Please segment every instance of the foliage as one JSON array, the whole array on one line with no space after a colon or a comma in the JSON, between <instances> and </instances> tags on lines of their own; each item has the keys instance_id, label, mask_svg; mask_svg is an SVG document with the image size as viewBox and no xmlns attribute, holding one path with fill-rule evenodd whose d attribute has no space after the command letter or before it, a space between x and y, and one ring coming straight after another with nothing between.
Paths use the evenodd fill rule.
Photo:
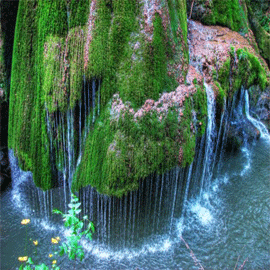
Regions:
<instances>
[{"instance_id":1,"label":"foliage","mask_svg":"<svg viewBox=\"0 0 270 270\"><path fill-rule=\"evenodd\" d=\"M62 215L65 227L69 227L71 231L70 234L67 238L67 241L62 243L63 244L59 247L60 251L54 253L54 254L62 256L65 254L67 255L69 259L73 260L78 258L82 261L84 257L84 251L82 247L79 243L83 236L87 237L90 240L92 240L92 234L95 230L93 223L89 221L87 214L83 218L83 220L81 220L77 217L81 212L79 199L73 194L71 194L71 201L68 205L69 209L67 214L65 214L61 211L56 209L53 210L53 213ZM23 257L19 257L18 260L23 263L18 270L29 270L33 269L38 270L47 270L51 269L44 263L36 266L31 257L25 256ZM59 270L61 269L57 265L57 260L53 259L52 264L52 269ZM59 236L51 239L51 244L58 244L60 240ZM30 223L30 219L23 219L21 222L22 225L26 225ZM83 230L85 222L88 222L86 230ZM36 247L38 244L38 240L32 242ZM53 257L53 254L48 254L50 258Z\"/></svg>"},{"instance_id":2,"label":"foliage","mask_svg":"<svg viewBox=\"0 0 270 270\"><path fill-rule=\"evenodd\" d=\"M54 209L52 213L61 214L63 218L65 227L71 228L71 233L67 238L67 242L61 243L59 255L61 256L65 254L72 260L78 258L81 260L84 258L84 252L82 246L79 245L79 242L84 235L90 240L92 240L92 233L95 231L93 223L89 221L88 217L86 214L83 218L83 221L81 220L77 217L81 212L79 199L73 194L71 196L71 201L68 205L69 209L67 214L65 214L59 210ZM87 229L83 231L84 224L84 220L85 221L88 221Z\"/></svg>"}]
</instances>

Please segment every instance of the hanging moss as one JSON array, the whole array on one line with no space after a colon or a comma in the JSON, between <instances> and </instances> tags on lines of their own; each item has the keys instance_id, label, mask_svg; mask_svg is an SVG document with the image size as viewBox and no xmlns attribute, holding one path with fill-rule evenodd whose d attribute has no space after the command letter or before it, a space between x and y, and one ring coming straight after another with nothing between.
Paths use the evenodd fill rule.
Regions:
<instances>
[{"instance_id":1,"label":"hanging moss","mask_svg":"<svg viewBox=\"0 0 270 270\"><path fill-rule=\"evenodd\" d=\"M39 81L40 67L38 60L38 30L37 1L20 1L17 18L14 44L11 84L10 101L9 124L9 147L14 149L18 157L23 168L32 171L36 185L47 189L51 187L51 174L49 160L49 151L46 147L47 143L44 108L41 102L41 93L35 88Z\"/></svg>"},{"instance_id":2,"label":"hanging moss","mask_svg":"<svg viewBox=\"0 0 270 270\"><path fill-rule=\"evenodd\" d=\"M96 122L87 138L81 164L77 170L73 186L74 190L90 184L103 193L119 196L138 188L139 180L154 172L161 173L177 165L185 166L193 160L195 145L195 134L190 125L193 120L192 108L196 108L198 121L203 121L203 93L186 100L183 118L179 123L179 110L172 107L161 121L156 113L149 113L135 122L132 115L127 112L119 121L112 121L110 114L106 107L113 94L118 92L124 101L130 101L134 108L139 108L148 98L157 99L162 92L175 90L179 78L185 75L185 70L178 67L179 63L187 65L188 60L185 0L169 1L171 25L164 23L164 18L157 12L153 19L153 36L148 40L140 28L140 14L141 8L137 1L119 0L115 1L97 0L94 26L90 43L87 69L85 71L85 50L88 14L90 1L44 1L20 1L15 40L10 117L10 147L15 149L22 167L33 171L35 183L44 189L48 189L53 185L50 160L56 160L58 170L62 170L64 150L57 143L57 138L50 134L57 156L50 159L49 142L46 123L46 109L50 115L57 113L65 113L68 108L74 108L81 97L84 76L89 80L97 77L102 80L101 93L103 111L100 118ZM179 159L180 147L183 151L183 156Z\"/></svg>"},{"instance_id":3,"label":"hanging moss","mask_svg":"<svg viewBox=\"0 0 270 270\"><path fill-rule=\"evenodd\" d=\"M84 41L82 37L82 29L76 28L72 29L68 36L67 4L66 0L52 1L39 0L41 1L26 0L19 3L19 7L17 19L14 46L12 71L10 103L9 132L9 147L14 149L20 161L22 168L32 171L36 185L45 189L50 188L53 184L51 170L49 145L46 122L46 114L45 103L49 112L53 112L59 109L64 112L68 107L70 102L72 107L79 98L78 90L81 90L82 70L82 53ZM79 24L86 23L89 10L89 1L71 1L70 6L71 26L77 25L75 21ZM81 12L82 15L81 20L74 19L71 14L78 17ZM69 69L74 73L69 77ZM70 55L67 55L69 46Z\"/></svg>"},{"instance_id":4,"label":"hanging moss","mask_svg":"<svg viewBox=\"0 0 270 270\"><path fill-rule=\"evenodd\" d=\"M71 30L68 36L69 60L69 71L70 77L69 75L70 85L70 101L69 101L71 109L75 106L77 101L80 100L81 96L81 90L83 86L84 64L84 52L85 38L84 31L85 30L80 27L78 27Z\"/></svg>"},{"instance_id":5,"label":"hanging moss","mask_svg":"<svg viewBox=\"0 0 270 270\"><path fill-rule=\"evenodd\" d=\"M172 37L168 45L168 50L174 48L172 51L172 58L170 63L173 67L177 66L181 63L181 74L179 68L171 71L179 74L175 74L176 78L181 76L185 77L186 73L185 68L186 70L188 65L189 59L189 53L187 41L187 17L186 0L167 0L169 13L171 30L172 31L168 31L167 35L171 37L170 33L172 33Z\"/></svg>"},{"instance_id":6,"label":"hanging moss","mask_svg":"<svg viewBox=\"0 0 270 270\"><path fill-rule=\"evenodd\" d=\"M68 106L68 93L65 70L65 63L64 59L65 47L65 42L63 38L49 36L45 44L44 59L44 67L43 90L45 97L45 103L47 108L50 113L55 111L59 108L61 111L65 111Z\"/></svg>"},{"instance_id":7,"label":"hanging moss","mask_svg":"<svg viewBox=\"0 0 270 270\"><path fill-rule=\"evenodd\" d=\"M89 11L90 2L92 1L88 0L80 1L76 0L69 0L71 1L67 1L67 11L69 15L68 14L69 27L72 28L79 26L83 26L87 23Z\"/></svg>"},{"instance_id":8,"label":"hanging moss","mask_svg":"<svg viewBox=\"0 0 270 270\"><path fill-rule=\"evenodd\" d=\"M192 162L195 154L195 144L196 138L195 129L190 127L193 122L193 110L196 110L197 116L198 128L201 127L200 134L204 133L207 112L206 109L206 95L203 89L198 88L198 92L191 97L186 99L184 112L179 122L179 111L175 108L170 108L166 116L161 117L154 111L147 112L135 121L133 114L126 110L118 120L112 119L109 109L105 111L88 136L81 163L77 169L73 183L73 189L77 191L80 187L90 185L96 187L99 192L110 195L120 196L138 188L139 181L154 172L161 174L177 165L186 166Z\"/></svg>"},{"instance_id":9,"label":"hanging moss","mask_svg":"<svg viewBox=\"0 0 270 270\"><path fill-rule=\"evenodd\" d=\"M108 36L112 17L111 10L112 7L103 0L98 0L97 3L95 25L94 30L92 34L92 39L89 50L89 56L88 73L88 77L105 77L107 65L108 65L107 61L108 57Z\"/></svg>"},{"instance_id":10,"label":"hanging moss","mask_svg":"<svg viewBox=\"0 0 270 270\"><path fill-rule=\"evenodd\" d=\"M205 132L207 117L207 98L206 94L205 87L200 85L196 83L194 83L196 87L197 91L196 92L192 97L193 103L193 108L196 114L197 125L197 129L196 136L202 136Z\"/></svg>"}]
</instances>

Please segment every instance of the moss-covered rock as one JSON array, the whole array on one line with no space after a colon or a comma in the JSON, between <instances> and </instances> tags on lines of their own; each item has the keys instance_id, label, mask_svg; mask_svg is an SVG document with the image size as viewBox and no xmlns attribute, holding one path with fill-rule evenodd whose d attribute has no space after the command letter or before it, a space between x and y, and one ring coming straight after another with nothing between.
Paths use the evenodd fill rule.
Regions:
<instances>
[{"instance_id":1,"label":"moss-covered rock","mask_svg":"<svg viewBox=\"0 0 270 270\"><path fill-rule=\"evenodd\" d=\"M161 113L158 109L150 109L150 100L148 106L142 114L136 117L137 113L128 105L119 111L118 115L110 108L108 108L94 126L87 139L81 163L78 168L73 183L73 189L77 190L81 187L89 185L96 187L99 192L111 195L120 196L138 188L140 180L145 178L152 173L156 172L160 174L178 165L184 167L192 162L195 154L195 147L196 135L204 133L206 121L207 110L206 91L198 85L196 93L189 97L186 97L182 108L178 108L173 105ZM194 113L196 116L196 121L194 118Z\"/></svg>"},{"instance_id":2,"label":"moss-covered rock","mask_svg":"<svg viewBox=\"0 0 270 270\"><path fill-rule=\"evenodd\" d=\"M52 180L52 166L62 170L65 151L61 145L60 132L66 132L67 119L63 119L61 124L54 121L60 116L66 118L67 109L78 114L79 103L90 99L93 105L92 87L83 99L82 91L98 78L101 82L101 108L107 108L107 104L114 94L118 91L123 101L130 101L135 109L142 105L148 98L158 99L159 95L165 91L169 92L175 89L179 81L183 81L186 74L188 60L186 10L186 4L184 0L172 1L164 1L152 11L145 10L145 6L134 0L130 1L125 0L109 1L105 0L79 1L47 1L43 0L37 1L20 1L16 29L14 47L11 85L9 130L9 147L14 149L22 167L33 172L35 184L45 189L50 188L56 180ZM123 148L122 132L126 137L125 120L122 129L119 125L113 129L109 143L115 138L118 147ZM143 141L148 141L152 152L156 149L150 135L141 133L145 139L137 145L138 153L142 150ZM115 163L109 161L104 163L104 174L116 171ZM157 165L153 166L148 170L136 172L137 179L156 169ZM94 135L101 132L96 123L87 141L91 141ZM105 153L106 160L113 160L114 152ZM78 134L74 131L74 145L77 146ZM124 190L134 189L134 184L129 184L125 179L124 184L131 187ZM167 151L172 151L169 147L172 143L168 138ZM132 137L127 137L128 145L132 145ZM112 182L119 178L112 173ZM118 192L116 187L112 183L114 194ZM145 21L144 12L148 13L149 17ZM90 114L90 109L85 109L84 114ZM125 165L121 165L123 176ZM56 161L57 165L49 164ZM74 122L74 127L80 125ZM127 156L127 151L121 150ZM86 170L82 175L88 175ZM138 163L138 156L134 160ZM106 164L111 164L107 169ZM88 117L84 115L84 121Z\"/></svg>"},{"instance_id":3,"label":"moss-covered rock","mask_svg":"<svg viewBox=\"0 0 270 270\"><path fill-rule=\"evenodd\" d=\"M245 48L238 49L235 53L233 47L230 56L224 63L219 72L218 81L217 85L220 91L222 96L227 96L231 97L243 86L246 90L253 85L259 85L263 91L269 84L269 75L265 67L258 57L251 53Z\"/></svg>"},{"instance_id":4,"label":"moss-covered rock","mask_svg":"<svg viewBox=\"0 0 270 270\"><path fill-rule=\"evenodd\" d=\"M36 185L46 189L52 187L58 179L53 179L54 169L63 173L69 147L73 146L72 167L80 153L81 161L76 170L72 188L76 190L90 184L103 194L120 196L138 188L140 180L155 172L159 174L178 165L185 167L192 162L194 157L196 136L201 136L205 133L207 109L206 95L202 80L192 80L184 85L187 73L190 69L187 41L187 13L185 0L159 1L150 9L145 1L116 0L112 1L105 0L69 1L26 0L20 1L15 36L11 84L9 130L9 147L14 149L20 161L22 168L32 170ZM211 76L210 81L214 82L218 104L222 108L224 99L242 86L248 87L257 84L263 89L269 82L262 62L250 51L241 48L227 56L220 48L218 56L221 61L218 67L217 63L215 41L211 40L212 59L193 55L196 62L200 57L205 78ZM217 24L227 26L236 31L246 32L247 26L245 6L235 0L225 1L215 0L204 2L196 1L195 10L200 6L207 9L202 21L208 24ZM221 37L218 33L224 30L212 29L217 39ZM234 36L228 28L227 35L234 41ZM69 136L69 146L65 145L66 136ZM119 100L119 111L114 107Z\"/></svg>"},{"instance_id":5,"label":"moss-covered rock","mask_svg":"<svg viewBox=\"0 0 270 270\"><path fill-rule=\"evenodd\" d=\"M262 55L267 62L269 67L270 67L270 33L265 30L260 24L253 12L250 6L248 9L248 16L251 28L256 38L256 41L260 50L261 55ZM270 23L270 18L269 20L269 25Z\"/></svg>"},{"instance_id":6,"label":"moss-covered rock","mask_svg":"<svg viewBox=\"0 0 270 270\"><path fill-rule=\"evenodd\" d=\"M199 0L194 2L192 13L192 18L200 21L207 25L219 25L228 27L234 31L246 33L248 29L247 13L245 8L244 1L232 0L215 0L209 1ZM191 6L192 0L188 0L188 11L191 11Z\"/></svg>"}]
</instances>

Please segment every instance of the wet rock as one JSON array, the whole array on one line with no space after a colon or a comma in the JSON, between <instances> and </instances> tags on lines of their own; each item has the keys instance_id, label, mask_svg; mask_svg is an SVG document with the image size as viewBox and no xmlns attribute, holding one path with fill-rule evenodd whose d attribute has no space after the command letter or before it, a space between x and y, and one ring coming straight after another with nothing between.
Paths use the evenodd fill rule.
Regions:
<instances>
[{"instance_id":1,"label":"wet rock","mask_svg":"<svg viewBox=\"0 0 270 270\"><path fill-rule=\"evenodd\" d=\"M261 121L265 124L269 131L270 131L270 91L267 92L262 94L259 99L256 107L255 110L256 115L259 117L260 121Z\"/></svg>"},{"instance_id":2,"label":"wet rock","mask_svg":"<svg viewBox=\"0 0 270 270\"><path fill-rule=\"evenodd\" d=\"M233 151L237 150L238 149L246 142L251 142L260 138L261 135L259 130L251 123L246 119L245 119L241 122L232 122L229 128L228 133L226 146L226 150Z\"/></svg>"},{"instance_id":3,"label":"wet rock","mask_svg":"<svg viewBox=\"0 0 270 270\"><path fill-rule=\"evenodd\" d=\"M0 192L2 193L11 183L11 179L9 163L8 157L7 148L0 150Z\"/></svg>"},{"instance_id":4,"label":"wet rock","mask_svg":"<svg viewBox=\"0 0 270 270\"><path fill-rule=\"evenodd\" d=\"M4 158L4 152L2 151L0 151L0 163Z\"/></svg>"}]
</instances>

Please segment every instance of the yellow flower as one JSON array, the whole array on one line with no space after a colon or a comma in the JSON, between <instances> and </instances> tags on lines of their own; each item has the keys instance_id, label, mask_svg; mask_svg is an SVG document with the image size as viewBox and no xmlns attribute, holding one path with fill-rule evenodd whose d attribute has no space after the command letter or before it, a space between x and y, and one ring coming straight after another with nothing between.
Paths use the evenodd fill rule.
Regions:
<instances>
[{"instance_id":1,"label":"yellow flower","mask_svg":"<svg viewBox=\"0 0 270 270\"><path fill-rule=\"evenodd\" d=\"M28 225L26 224L30 223L30 219L23 219L21 222L22 225Z\"/></svg>"},{"instance_id":2,"label":"yellow flower","mask_svg":"<svg viewBox=\"0 0 270 270\"><path fill-rule=\"evenodd\" d=\"M25 257L18 257L18 260L21 262L26 262L28 260L28 256L23 256Z\"/></svg>"},{"instance_id":3,"label":"yellow flower","mask_svg":"<svg viewBox=\"0 0 270 270\"><path fill-rule=\"evenodd\" d=\"M56 240L59 241L61 240L59 236L55 237Z\"/></svg>"},{"instance_id":4,"label":"yellow flower","mask_svg":"<svg viewBox=\"0 0 270 270\"><path fill-rule=\"evenodd\" d=\"M56 264L57 262L57 260L53 260L52 263L52 264Z\"/></svg>"},{"instance_id":5,"label":"yellow flower","mask_svg":"<svg viewBox=\"0 0 270 270\"><path fill-rule=\"evenodd\" d=\"M47 255L51 258L52 256L53 258L53 254L52 254Z\"/></svg>"},{"instance_id":6,"label":"yellow flower","mask_svg":"<svg viewBox=\"0 0 270 270\"><path fill-rule=\"evenodd\" d=\"M58 244L59 241L55 238L51 238L51 243L54 244Z\"/></svg>"},{"instance_id":7,"label":"yellow flower","mask_svg":"<svg viewBox=\"0 0 270 270\"><path fill-rule=\"evenodd\" d=\"M33 241L33 243L36 247L38 244L38 240L34 240L36 241Z\"/></svg>"}]
</instances>

